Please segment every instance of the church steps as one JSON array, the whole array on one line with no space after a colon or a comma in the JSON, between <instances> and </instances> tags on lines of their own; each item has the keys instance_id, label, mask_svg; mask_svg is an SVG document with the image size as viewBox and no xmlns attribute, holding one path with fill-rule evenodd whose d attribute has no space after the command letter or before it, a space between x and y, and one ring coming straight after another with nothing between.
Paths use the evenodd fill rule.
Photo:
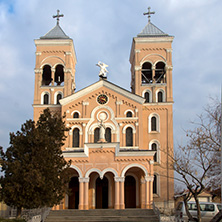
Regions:
<instances>
[{"instance_id":1,"label":"church steps","mask_svg":"<svg viewBox=\"0 0 222 222\"><path fill-rule=\"evenodd\" d=\"M94 210L67 210L51 211L47 218L44 222L68 222L75 221L94 222L98 221L99 222L106 221L113 222L117 221L126 222L139 222L150 221L157 222L159 221L158 217L154 212L153 210L133 209L120 210L104 209L98 209Z\"/></svg>"}]
</instances>

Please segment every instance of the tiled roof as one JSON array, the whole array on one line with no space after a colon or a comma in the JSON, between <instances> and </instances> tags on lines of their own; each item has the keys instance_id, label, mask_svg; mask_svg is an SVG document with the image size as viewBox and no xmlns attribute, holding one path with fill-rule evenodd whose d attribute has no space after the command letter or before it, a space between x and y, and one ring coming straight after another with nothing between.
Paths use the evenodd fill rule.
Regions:
<instances>
[{"instance_id":1,"label":"tiled roof","mask_svg":"<svg viewBox=\"0 0 222 222\"><path fill-rule=\"evenodd\" d=\"M169 35L165 33L158 28L153 24L150 21L145 27L137 36L138 37L164 37L169 36Z\"/></svg>"},{"instance_id":2,"label":"tiled roof","mask_svg":"<svg viewBox=\"0 0 222 222\"><path fill-rule=\"evenodd\" d=\"M46 34L43 36L39 38L41 39L70 39L64 32L61 27L58 24Z\"/></svg>"}]
</instances>

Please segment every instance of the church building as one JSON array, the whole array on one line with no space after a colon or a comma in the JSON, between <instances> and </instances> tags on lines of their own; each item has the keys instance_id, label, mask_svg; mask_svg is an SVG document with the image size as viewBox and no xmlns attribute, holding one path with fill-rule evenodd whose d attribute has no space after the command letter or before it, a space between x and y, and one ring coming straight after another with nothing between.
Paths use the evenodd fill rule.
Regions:
<instances>
[{"instance_id":1,"label":"church building","mask_svg":"<svg viewBox=\"0 0 222 222\"><path fill-rule=\"evenodd\" d=\"M65 125L70 128L65 144L62 148L64 159L73 161L69 169L72 177L68 185L71 191L71 196L65 195L60 205L54 207L54 209L75 209L84 210L102 208L120 209L131 208L137 208L148 209L153 207L153 203L160 209L164 207L173 208L174 176L169 155L173 154L173 103L172 80L172 45L173 37L165 33L151 23L150 18L151 13L149 7L148 14L148 23L140 33L132 39L131 52L129 58L131 66L131 76L129 71L129 78L131 78L131 92L108 80L106 73L106 64L99 62L100 71L98 81L78 91L74 91L76 87L75 78L83 78L82 73L76 73L75 67L77 62L73 40L65 34L59 23L60 14L58 10L56 17L57 22L56 26L43 36L35 40L36 50L35 79L34 100L33 104L34 114L34 121L38 120L40 113L47 108L54 112L59 112L62 116L65 112ZM91 61L95 63L99 61Z\"/></svg>"}]
</instances>

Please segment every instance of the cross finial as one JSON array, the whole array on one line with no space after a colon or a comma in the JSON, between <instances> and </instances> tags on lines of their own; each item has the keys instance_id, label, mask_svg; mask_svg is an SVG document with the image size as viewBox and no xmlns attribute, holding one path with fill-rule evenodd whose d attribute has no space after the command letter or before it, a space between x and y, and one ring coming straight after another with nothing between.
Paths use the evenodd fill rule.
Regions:
<instances>
[{"instance_id":1,"label":"cross finial","mask_svg":"<svg viewBox=\"0 0 222 222\"><path fill-rule=\"evenodd\" d=\"M64 17L64 15L62 13L61 15L59 14L60 10L57 10L57 15L54 15L53 18L57 18L57 25L59 25L59 19L60 17Z\"/></svg>"},{"instance_id":2,"label":"cross finial","mask_svg":"<svg viewBox=\"0 0 222 222\"><path fill-rule=\"evenodd\" d=\"M148 7L148 12L147 13L143 13L143 15L148 15L148 21L150 24L150 20L151 14L155 14L155 12L152 12L150 11L151 7Z\"/></svg>"}]
</instances>

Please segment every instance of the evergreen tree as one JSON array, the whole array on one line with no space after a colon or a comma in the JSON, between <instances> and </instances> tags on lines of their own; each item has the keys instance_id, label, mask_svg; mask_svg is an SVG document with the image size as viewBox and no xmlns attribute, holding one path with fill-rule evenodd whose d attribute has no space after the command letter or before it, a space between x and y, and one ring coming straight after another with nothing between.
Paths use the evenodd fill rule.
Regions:
<instances>
[{"instance_id":1,"label":"evergreen tree","mask_svg":"<svg viewBox=\"0 0 222 222\"><path fill-rule=\"evenodd\" d=\"M1 198L7 205L17 207L19 215L21 213L21 209L26 208L28 209L49 206L50 207L56 204L59 204L67 190L68 175L66 172L71 162L66 162L62 155L61 147L64 143L65 138L65 132L67 129L61 117L56 114L52 115L49 109L45 109L36 124L32 119L27 121L21 126L21 131L17 131L16 134L10 132L10 146L5 153L1 147L0 150L0 155L3 175L0 179L1 187Z\"/></svg>"}]
</instances>

